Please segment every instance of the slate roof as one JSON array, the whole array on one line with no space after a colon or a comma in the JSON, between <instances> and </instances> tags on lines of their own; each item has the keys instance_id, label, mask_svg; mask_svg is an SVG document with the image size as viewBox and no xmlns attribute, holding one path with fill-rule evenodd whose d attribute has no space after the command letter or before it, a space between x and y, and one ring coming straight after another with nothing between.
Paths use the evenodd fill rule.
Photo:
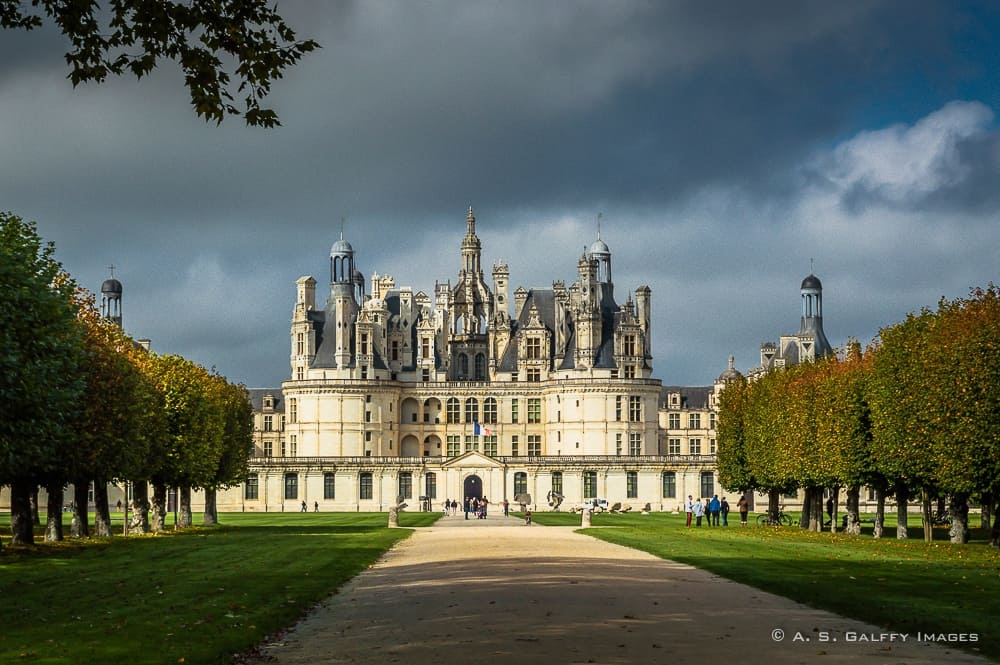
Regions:
<instances>
[{"instance_id":1,"label":"slate roof","mask_svg":"<svg viewBox=\"0 0 1000 665\"><path fill-rule=\"evenodd\" d=\"M660 394L660 405L669 408L692 409L705 409L709 408L709 398L715 388L708 386L662 386ZM668 394L680 392L681 398L681 403L679 407L672 407L667 402Z\"/></svg>"},{"instance_id":2,"label":"slate roof","mask_svg":"<svg viewBox=\"0 0 1000 665\"><path fill-rule=\"evenodd\" d=\"M252 407L255 412L263 412L263 400L265 396L269 394L273 396L274 400L273 410L277 412L284 412L284 398L281 388L253 388L248 390Z\"/></svg>"}]
</instances>

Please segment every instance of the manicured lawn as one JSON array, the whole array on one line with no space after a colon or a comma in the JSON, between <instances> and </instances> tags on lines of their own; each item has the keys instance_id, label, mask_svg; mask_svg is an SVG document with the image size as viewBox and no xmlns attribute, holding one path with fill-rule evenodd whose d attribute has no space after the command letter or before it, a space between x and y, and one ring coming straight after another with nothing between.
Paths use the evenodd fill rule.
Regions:
<instances>
[{"instance_id":1,"label":"manicured lawn","mask_svg":"<svg viewBox=\"0 0 1000 665\"><path fill-rule=\"evenodd\" d=\"M896 541L894 528L878 541L870 537L871 525L861 537L805 532L795 527L740 527L738 515L728 528L715 527L685 528L683 515L593 515L593 528L583 531L588 535L708 570L719 575L817 607L898 631L979 633L978 652L1000 661L1000 631L995 620L1000 614L1000 551L989 547L986 531L975 529L971 544L960 546L947 543L947 528L935 528L935 542L929 546L922 543L918 517L910 522L910 540ZM580 525L580 515L536 512L533 516L535 523L550 525Z\"/></svg>"},{"instance_id":2,"label":"manicured lawn","mask_svg":"<svg viewBox=\"0 0 1000 665\"><path fill-rule=\"evenodd\" d=\"M233 654L244 651L291 624L311 606L326 597L374 561L394 543L412 533L406 529L387 529L387 514L326 513L221 514L222 527L196 527L185 532L85 541L68 539L65 543L24 548L9 547L9 514L0 519L5 544L0 559L0 663L229 663ZM426 526L440 517L435 513L403 513L399 516L401 526Z\"/></svg>"}]
</instances>

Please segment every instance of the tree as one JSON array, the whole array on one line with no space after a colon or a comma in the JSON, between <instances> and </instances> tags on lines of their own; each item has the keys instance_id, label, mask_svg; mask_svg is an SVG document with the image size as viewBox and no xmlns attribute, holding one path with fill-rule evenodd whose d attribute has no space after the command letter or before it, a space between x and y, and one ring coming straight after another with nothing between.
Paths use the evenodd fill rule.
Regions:
<instances>
[{"instance_id":1,"label":"tree","mask_svg":"<svg viewBox=\"0 0 1000 665\"><path fill-rule=\"evenodd\" d=\"M244 481L247 477L249 460L253 450L253 412L248 391L245 386L229 384L224 377L216 374L212 376L212 386L223 423L222 448L214 478L205 486L205 503L203 524L218 524L218 516L216 501L217 489L229 487Z\"/></svg>"},{"instance_id":2,"label":"tree","mask_svg":"<svg viewBox=\"0 0 1000 665\"><path fill-rule=\"evenodd\" d=\"M74 87L82 82L102 82L109 77L130 73L139 78L149 74L164 58L180 64L196 115L220 124L226 115L242 115L248 125L270 127L281 124L274 110L260 107L260 101L270 92L271 82L282 77L284 70L320 45L311 39L296 41L296 35L267 0L190 0L184 3L165 0L112 0L104 11L95 0L0 0L0 27L31 30L51 20L70 41L72 49L65 54ZM224 59L228 61L239 83L233 91L232 78ZM236 95L243 95L244 111L236 107Z\"/></svg>"},{"instance_id":3,"label":"tree","mask_svg":"<svg viewBox=\"0 0 1000 665\"><path fill-rule=\"evenodd\" d=\"M0 485L11 485L11 524L14 543L30 544L34 542L29 495L40 479L60 469L73 433L71 427L84 386L80 368L82 360L82 336L73 300L75 286L55 259L53 243L44 244L34 226L9 213L0 213L0 323L0 399L5 413L0 420Z\"/></svg>"},{"instance_id":4,"label":"tree","mask_svg":"<svg viewBox=\"0 0 1000 665\"><path fill-rule=\"evenodd\" d=\"M750 387L744 377L740 376L727 381L719 397L719 409L717 431L718 438L717 461L720 484L728 490L746 493L757 488L757 484L750 467L747 457L744 419L746 414L748 394Z\"/></svg>"}]
</instances>

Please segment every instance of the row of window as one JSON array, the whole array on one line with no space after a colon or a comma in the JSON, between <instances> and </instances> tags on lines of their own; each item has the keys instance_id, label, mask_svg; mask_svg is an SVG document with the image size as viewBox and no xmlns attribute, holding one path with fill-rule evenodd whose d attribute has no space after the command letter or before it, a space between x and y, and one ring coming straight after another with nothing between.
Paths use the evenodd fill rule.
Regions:
<instances>
[{"instance_id":1,"label":"row of window","mask_svg":"<svg viewBox=\"0 0 1000 665\"><path fill-rule=\"evenodd\" d=\"M299 500L299 477L297 473L289 472L284 475L284 500ZM411 472L401 472L397 479L397 495L405 499L413 499L413 477ZM369 472L362 472L359 476L358 491L360 500L369 500L373 498L373 475ZM666 471L661 474L662 498L676 498L676 472ZM597 471L583 471L583 497L589 499L597 497ZM259 474L250 473L245 484L245 500L255 500L259 499ZM715 494L714 473L707 471L700 474L701 497L711 496ZM327 472L323 477L323 500L336 499L335 474ZM626 471L626 498L638 498L638 471ZM528 480L526 472L515 472L513 489L515 495L528 493ZM436 499L436 474L432 472L425 474L424 496L430 499ZM563 472L552 472L551 477L551 489L553 493L563 495Z\"/></svg>"},{"instance_id":2,"label":"row of window","mask_svg":"<svg viewBox=\"0 0 1000 665\"><path fill-rule=\"evenodd\" d=\"M464 400L464 422L469 423L497 424L498 420L498 410L496 398L488 397L483 402L482 412L480 413L478 398L471 397ZM456 424L461 422L462 404L458 398L451 397L446 401L446 422L450 424ZM541 423L541 398L527 398L527 423L532 424ZM512 398L511 403L511 422L517 424L520 418L519 398ZM425 420L429 414L425 414ZM416 419L415 413L412 418Z\"/></svg>"},{"instance_id":3,"label":"row of window","mask_svg":"<svg viewBox=\"0 0 1000 665\"><path fill-rule=\"evenodd\" d=\"M687 429L701 429L702 426L701 413L688 413ZM681 429L681 413L668 413L668 429ZM709 412L709 418L708 429L716 429L716 414L713 412Z\"/></svg>"},{"instance_id":4,"label":"row of window","mask_svg":"<svg viewBox=\"0 0 1000 665\"><path fill-rule=\"evenodd\" d=\"M687 454L694 455L700 455L704 454L715 455L717 451L717 446L715 438L708 439L708 443L707 450L703 450L702 439L698 438L690 438L688 441L688 450ZM681 449L682 439L678 438L669 438L667 441L667 455L678 455L682 454Z\"/></svg>"}]
</instances>

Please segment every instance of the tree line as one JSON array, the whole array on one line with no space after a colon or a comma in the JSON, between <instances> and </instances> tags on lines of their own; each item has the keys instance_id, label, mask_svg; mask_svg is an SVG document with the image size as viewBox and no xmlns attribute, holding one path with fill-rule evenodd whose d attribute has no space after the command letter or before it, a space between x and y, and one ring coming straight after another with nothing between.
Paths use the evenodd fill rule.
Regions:
<instances>
[{"instance_id":1,"label":"tree line","mask_svg":"<svg viewBox=\"0 0 1000 665\"><path fill-rule=\"evenodd\" d=\"M830 357L767 373L750 382L741 377L730 381L721 393L718 429L718 463L720 483L731 490L766 492L769 512L776 517L781 493L804 489L802 528L822 530L824 488L836 496L846 487L847 532L860 534L859 503L861 487L873 488L877 503L874 536L882 536L886 497L895 497L898 517L897 538L907 538L907 506L912 500L920 503L925 542L931 541L935 502L948 502L951 542L964 543L969 539L968 515L970 502L981 504L984 527L1000 509L1000 289L994 285L972 290L967 298L940 301L936 310L925 309L881 330L878 338L863 353L859 343L851 341L842 357ZM1000 524L994 518L990 543L1000 548ZM836 515L830 529L837 529Z\"/></svg>"},{"instance_id":2,"label":"tree line","mask_svg":"<svg viewBox=\"0 0 1000 665\"><path fill-rule=\"evenodd\" d=\"M217 523L215 491L244 481L252 448L252 409L246 388L177 355L158 355L137 344L117 324L98 313L93 296L77 285L54 258L55 247L39 238L35 225L9 213L0 213L0 430L0 486L10 486L12 544L33 544L39 487L45 488L48 495L45 540L55 541L63 539L62 517L66 485L74 485L72 535L89 537L88 488L93 483L96 508L93 528L97 536L111 536L108 483L133 483L133 527L142 532L161 530L165 524L167 487L179 490L178 527L191 526L191 489L205 490L205 524Z\"/></svg>"}]
</instances>

